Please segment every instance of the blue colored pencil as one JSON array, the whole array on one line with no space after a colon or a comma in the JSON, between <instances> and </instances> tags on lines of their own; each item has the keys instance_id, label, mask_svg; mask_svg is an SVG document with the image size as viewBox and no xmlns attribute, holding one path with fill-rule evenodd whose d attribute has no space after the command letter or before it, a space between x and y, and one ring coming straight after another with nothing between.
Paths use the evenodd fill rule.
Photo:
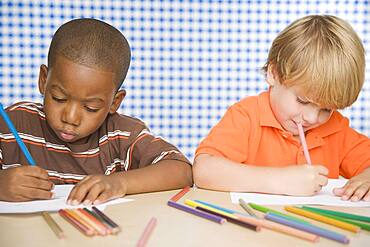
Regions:
<instances>
[{"instance_id":1,"label":"blue colored pencil","mask_svg":"<svg viewBox=\"0 0 370 247\"><path fill-rule=\"evenodd\" d=\"M349 239L344 235L325 229L313 225L303 224L305 223L300 223L296 221L289 220L278 215L273 213L266 213L265 216L266 219L269 220L285 225L304 231L312 233L316 235L346 244L350 243L349 242Z\"/></svg>"},{"instance_id":2,"label":"blue colored pencil","mask_svg":"<svg viewBox=\"0 0 370 247\"><path fill-rule=\"evenodd\" d=\"M207 206L214 208L227 213L233 214L237 214L245 216L250 217L250 215L244 214L244 213L229 209L216 205L209 203L199 200L194 200L194 201Z\"/></svg>"},{"instance_id":3,"label":"blue colored pencil","mask_svg":"<svg viewBox=\"0 0 370 247\"><path fill-rule=\"evenodd\" d=\"M0 102L0 114L4 120L10 131L11 131L15 138L21 150L25 156L28 162L31 166L35 166L36 164L30 153L22 140L19 135L16 129L10 119L8 115L4 109L2 104Z\"/></svg>"}]
</instances>

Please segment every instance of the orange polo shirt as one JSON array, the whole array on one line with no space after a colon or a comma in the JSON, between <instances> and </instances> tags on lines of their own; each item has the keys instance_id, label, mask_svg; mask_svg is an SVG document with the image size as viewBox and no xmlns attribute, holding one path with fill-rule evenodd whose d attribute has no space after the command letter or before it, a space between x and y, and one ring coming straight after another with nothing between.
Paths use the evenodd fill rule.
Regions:
<instances>
[{"instance_id":1,"label":"orange polo shirt","mask_svg":"<svg viewBox=\"0 0 370 247\"><path fill-rule=\"evenodd\" d=\"M307 163L305 159L302 146L298 140L296 140L290 132L285 131L276 119L270 107L269 92L264 92L257 96L248 97L231 106L217 125L213 127L209 134L200 144L196 151L196 156L203 153L221 157L231 160L235 162L259 166L281 167L291 165ZM370 166L370 139L350 128L348 119L342 116L339 112L335 111L326 123L316 128L306 131L306 140L311 158L313 164L318 164L326 166L329 171L329 178L338 178L339 175L349 178L361 173L365 169Z\"/></svg>"}]
</instances>

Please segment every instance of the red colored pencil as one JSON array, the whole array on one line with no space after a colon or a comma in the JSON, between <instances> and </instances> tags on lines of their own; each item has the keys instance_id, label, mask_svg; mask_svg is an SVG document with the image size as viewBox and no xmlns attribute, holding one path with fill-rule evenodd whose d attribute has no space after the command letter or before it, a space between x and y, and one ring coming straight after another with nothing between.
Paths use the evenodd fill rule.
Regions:
<instances>
[{"instance_id":1,"label":"red colored pencil","mask_svg":"<svg viewBox=\"0 0 370 247\"><path fill-rule=\"evenodd\" d=\"M191 187L187 186L184 188L170 199L172 201L176 202L187 193L190 189L190 188Z\"/></svg>"},{"instance_id":2,"label":"red colored pencil","mask_svg":"<svg viewBox=\"0 0 370 247\"><path fill-rule=\"evenodd\" d=\"M87 236L93 236L95 235L95 231L93 231L89 228L88 228L84 225L81 223L70 214L66 211L62 209L61 208L58 212L63 218L69 222L76 228L80 231Z\"/></svg>"},{"instance_id":3,"label":"red colored pencil","mask_svg":"<svg viewBox=\"0 0 370 247\"><path fill-rule=\"evenodd\" d=\"M100 235L104 236L107 235L107 230L105 226L103 225L93 217L84 210L81 208L79 208L75 210L78 215L86 222L97 231Z\"/></svg>"}]
</instances>

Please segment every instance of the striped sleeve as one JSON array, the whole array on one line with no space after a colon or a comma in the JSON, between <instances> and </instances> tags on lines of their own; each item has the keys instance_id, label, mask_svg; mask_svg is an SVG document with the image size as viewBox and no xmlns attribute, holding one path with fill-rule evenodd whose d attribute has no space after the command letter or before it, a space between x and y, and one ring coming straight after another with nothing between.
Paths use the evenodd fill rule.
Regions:
<instances>
[{"instance_id":1,"label":"striped sleeve","mask_svg":"<svg viewBox=\"0 0 370 247\"><path fill-rule=\"evenodd\" d=\"M183 161L189 164L191 163L188 160L176 147L165 140L162 137L153 135L147 127L146 127L138 131L127 152L127 156L126 157L128 161L127 165L128 169L135 169L144 167L149 165L156 164L162 160L176 160Z\"/></svg>"}]
</instances>

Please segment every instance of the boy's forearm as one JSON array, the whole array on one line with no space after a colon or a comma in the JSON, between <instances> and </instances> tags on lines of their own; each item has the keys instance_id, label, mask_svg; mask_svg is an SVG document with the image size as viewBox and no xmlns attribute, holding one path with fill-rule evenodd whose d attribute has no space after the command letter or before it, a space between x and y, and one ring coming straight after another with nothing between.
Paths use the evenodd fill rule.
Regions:
<instances>
[{"instance_id":1,"label":"boy's forearm","mask_svg":"<svg viewBox=\"0 0 370 247\"><path fill-rule=\"evenodd\" d=\"M113 175L121 176L123 182L126 187L126 194L132 194L149 192L169 190L182 188L193 184L191 166L183 161L173 160L162 160L156 164L147 166L143 168L132 170L125 172L119 172Z\"/></svg>"},{"instance_id":2,"label":"boy's forearm","mask_svg":"<svg viewBox=\"0 0 370 247\"><path fill-rule=\"evenodd\" d=\"M222 191L247 192L256 192L280 194L284 192L284 182L281 177L284 168L264 167L258 167L250 165L241 164L225 159L205 154L201 154L195 159L193 167L194 181L197 186L201 188Z\"/></svg>"}]
</instances>

